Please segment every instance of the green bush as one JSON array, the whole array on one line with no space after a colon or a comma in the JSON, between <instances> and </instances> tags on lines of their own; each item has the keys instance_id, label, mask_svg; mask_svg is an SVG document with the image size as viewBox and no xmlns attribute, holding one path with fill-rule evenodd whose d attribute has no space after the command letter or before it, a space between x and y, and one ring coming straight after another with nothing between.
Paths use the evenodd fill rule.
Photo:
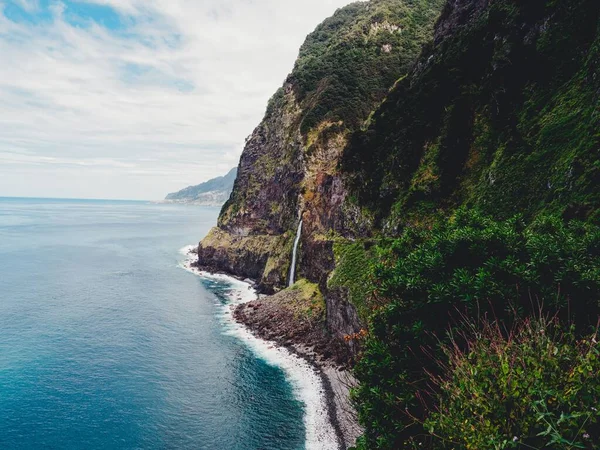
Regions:
<instances>
[{"instance_id":1,"label":"green bush","mask_svg":"<svg viewBox=\"0 0 600 450\"><path fill-rule=\"evenodd\" d=\"M380 260L373 272L374 291L369 302L375 311L370 320L368 337L365 341L362 357L355 370L361 385L353 393L361 421L366 429L363 448L397 449L405 446L418 435L427 434L421 425L427 416L428 404L426 371L436 374L435 358L443 358L439 343L448 327L463 317L482 318L488 315L506 323L514 317L536 314L543 303L545 309L573 319L578 332L588 332L590 326L596 325L600 295L600 228L578 222L565 223L557 217L541 217L528 226L519 218L498 222L471 210L459 210L454 217L429 229L408 229L397 239L379 247Z\"/></svg>"},{"instance_id":2,"label":"green bush","mask_svg":"<svg viewBox=\"0 0 600 450\"><path fill-rule=\"evenodd\" d=\"M453 336L449 345L442 346L442 351L449 362L441 365L442 376L431 376L432 383L438 393L436 407L425 423L427 431L441 440L448 449L508 449L512 448L555 449L597 448L600 444L600 379L600 348L596 333L581 340L576 339L573 332L563 332L557 321L542 319L522 321L507 334L497 323L471 324L464 335Z\"/></svg>"},{"instance_id":3,"label":"green bush","mask_svg":"<svg viewBox=\"0 0 600 450\"><path fill-rule=\"evenodd\" d=\"M333 289L343 287L348 289L348 299L356 309L360 319L367 322L370 311L370 307L365 301L370 291L372 290L371 279L372 270L375 263L375 257L370 249L370 242L366 241L347 241L340 239L335 242L333 247L335 258L336 267L328 282L328 288Z\"/></svg>"}]
</instances>

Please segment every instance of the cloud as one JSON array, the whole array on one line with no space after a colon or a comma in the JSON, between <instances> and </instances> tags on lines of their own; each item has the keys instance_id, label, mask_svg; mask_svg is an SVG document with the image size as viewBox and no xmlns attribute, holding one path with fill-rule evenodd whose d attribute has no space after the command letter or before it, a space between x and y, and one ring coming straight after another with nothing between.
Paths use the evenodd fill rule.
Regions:
<instances>
[{"instance_id":1,"label":"cloud","mask_svg":"<svg viewBox=\"0 0 600 450\"><path fill-rule=\"evenodd\" d=\"M134 198L161 198L168 192L220 175L236 164L245 139L262 118L267 102L291 69L304 37L320 22L348 0L97 0L73 1L20 0L0 3L0 54L3 64L0 70L0 195L45 195ZM77 188L69 193L69 180Z\"/></svg>"}]
</instances>

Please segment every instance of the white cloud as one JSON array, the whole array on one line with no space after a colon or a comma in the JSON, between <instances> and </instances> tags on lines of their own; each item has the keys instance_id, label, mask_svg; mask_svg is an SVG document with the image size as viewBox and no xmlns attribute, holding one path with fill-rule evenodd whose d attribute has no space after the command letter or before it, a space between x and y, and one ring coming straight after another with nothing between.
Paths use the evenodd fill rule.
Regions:
<instances>
[{"instance_id":1,"label":"white cloud","mask_svg":"<svg viewBox=\"0 0 600 450\"><path fill-rule=\"evenodd\" d=\"M69 4L53 3L52 18L36 24L13 22L0 13L0 53L3 63L0 69L0 195L74 196L116 198L160 198L169 192L222 174L237 163L245 138L262 118L267 101L291 69L299 47L307 34L321 21L349 0L87 0L86 2L110 6L121 15L124 29L110 30L90 21L81 26L69 22ZM32 13L41 8L36 0L18 0L22 7Z\"/></svg>"}]
</instances>

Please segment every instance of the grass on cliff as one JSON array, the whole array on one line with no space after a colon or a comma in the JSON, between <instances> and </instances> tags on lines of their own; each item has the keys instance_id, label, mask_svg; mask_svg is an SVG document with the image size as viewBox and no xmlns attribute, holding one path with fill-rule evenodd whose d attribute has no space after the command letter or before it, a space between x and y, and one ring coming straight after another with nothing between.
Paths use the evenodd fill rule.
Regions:
<instances>
[{"instance_id":1,"label":"grass on cliff","mask_svg":"<svg viewBox=\"0 0 600 450\"><path fill-rule=\"evenodd\" d=\"M301 126L304 135L324 121L336 122L342 120L349 129L357 129L371 112L372 108L383 98L400 74L407 73L420 51L422 45L431 38L434 23L443 5L443 0L373 0L369 2L357 2L340 9L308 36L300 51L294 70L290 76L299 102L303 105L304 115Z\"/></svg>"},{"instance_id":2,"label":"grass on cliff","mask_svg":"<svg viewBox=\"0 0 600 450\"><path fill-rule=\"evenodd\" d=\"M311 283L305 279L299 280L285 291L292 293L294 296L294 300L289 304L294 310L298 317L304 318L312 321L325 319L325 315L326 307L324 298L317 284Z\"/></svg>"},{"instance_id":3,"label":"grass on cliff","mask_svg":"<svg viewBox=\"0 0 600 450\"><path fill-rule=\"evenodd\" d=\"M328 289L342 288L347 290L349 302L356 308L360 320L366 324L372 306L369 302L369 294L373 291L372 276L376 261L375 249L371 242L361 240L355 241L349 241L341 239L337 239L333 244L333 248L335 260L335 269L328 281Z\"/></svg>"}]
</instances>

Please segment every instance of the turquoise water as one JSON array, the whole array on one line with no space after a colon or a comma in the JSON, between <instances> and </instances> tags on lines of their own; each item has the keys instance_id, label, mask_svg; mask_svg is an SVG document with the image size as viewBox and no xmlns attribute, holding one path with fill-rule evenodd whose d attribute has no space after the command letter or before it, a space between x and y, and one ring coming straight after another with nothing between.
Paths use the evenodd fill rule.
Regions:
<instances>
[{"instance_id":1,"label":"turquoise water","mask_svg":"<svg viewBox=\"0 0 600 450\"><path fill-rule=\"evenodd\" d=\"M234 337L225 334L217 317L225 299L218 293L227 286L211 285L177 266L183 257L178 250L202 237L216 221L218 209L130 202L0 199L0 449L224 449L304 449L303 407L296 399L281 370L266 364Z\"/></svg>"}]
</instances>

